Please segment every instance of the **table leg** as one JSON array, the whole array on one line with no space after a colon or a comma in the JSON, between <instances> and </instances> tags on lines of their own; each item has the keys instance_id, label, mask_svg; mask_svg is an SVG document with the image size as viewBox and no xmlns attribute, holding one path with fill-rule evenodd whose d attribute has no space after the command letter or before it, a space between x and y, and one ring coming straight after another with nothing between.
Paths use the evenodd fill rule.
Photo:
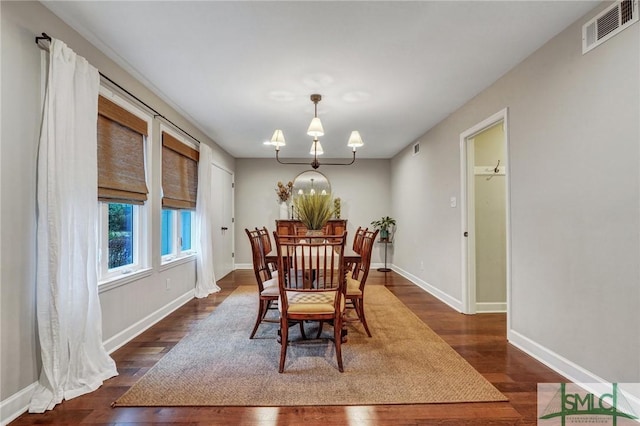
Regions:
<instances>
[{"instance_id":1,"label":"table leg","mask_svg":"<svg viewBox=\"0 0 640 426\"><path fill-rule=\"evenodd\" d=\"M391 269L387 267L387 248L388 242L386 241L384 241L384 266L385 267L376 269L381 272L390 272L391 270Z\"/></svg>"}]
</instances>

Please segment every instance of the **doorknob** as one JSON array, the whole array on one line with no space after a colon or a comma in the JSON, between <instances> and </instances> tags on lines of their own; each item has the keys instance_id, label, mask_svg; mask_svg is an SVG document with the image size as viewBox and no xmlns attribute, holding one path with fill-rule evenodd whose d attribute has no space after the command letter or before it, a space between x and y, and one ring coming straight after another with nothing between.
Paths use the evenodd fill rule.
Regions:
<instances>
[{"instance_id":1,"label":"doorknob","mask_svg":"<svg viewBox=\"0 0 640 426\"><path fill-rule=\"evenodd\" d=\"M468 237L468 233L466 230L463 235L464 237Z\"/></svg>"},{"instance_id":2,"label":"doorknob","mask_svg":"<svg viewBox=\"0 0 640 426\"><path fill-rule=\"evenodd\" d=\"M229 229L226 227L221 227L221 230L225 231Z\"/></svg>"}]
</instances>

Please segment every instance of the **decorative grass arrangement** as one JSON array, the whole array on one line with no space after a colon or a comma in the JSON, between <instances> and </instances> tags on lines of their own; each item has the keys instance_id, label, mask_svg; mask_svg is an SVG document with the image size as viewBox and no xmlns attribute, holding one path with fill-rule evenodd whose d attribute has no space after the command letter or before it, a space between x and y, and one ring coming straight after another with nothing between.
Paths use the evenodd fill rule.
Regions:
<instances>
[{"instance_id":1,"label":"decorative grass arrangement","mask_svg":"<svg viewBox=\"0 0 640 426\"><path fill-rule=\"evenodd\" d=\"M293 203L299 219L307 228L309 230L321 230L327 222L332 216L334 212L332 199L330 195L312 194L305 194L294 197Z\"/></svg>"}]
</instances>

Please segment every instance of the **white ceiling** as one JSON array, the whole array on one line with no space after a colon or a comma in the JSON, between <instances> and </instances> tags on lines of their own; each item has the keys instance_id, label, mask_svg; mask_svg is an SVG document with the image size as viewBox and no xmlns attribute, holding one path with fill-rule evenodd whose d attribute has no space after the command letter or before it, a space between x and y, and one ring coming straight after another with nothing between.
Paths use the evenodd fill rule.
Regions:
<instances>
[{"instance_id":1,"label":"white ceiling","mask_svg":"<svg viewBox=\"0 0 640 426\"><path fill-rule=\"evenodd\" d=\"M263 145L277 127L283 130L288 143L281 151L283 157L307 157L312 140L305 132L313 115L312 92L324 96L317 109L326 133L321 139L327 158L350 157L346 142L351 130L359 130L366 144L358 152L358 158L390 158L415 140L596 5L596 1L384 1L138 1L51 1L43 4L182 113L235 158L273 157L273 148Z\"/></svg>"}]
</instances>

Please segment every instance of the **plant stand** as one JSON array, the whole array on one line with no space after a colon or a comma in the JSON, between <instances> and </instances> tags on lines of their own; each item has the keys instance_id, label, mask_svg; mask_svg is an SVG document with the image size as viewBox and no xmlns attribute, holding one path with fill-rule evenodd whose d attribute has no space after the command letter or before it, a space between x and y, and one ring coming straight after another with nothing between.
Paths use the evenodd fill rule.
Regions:
<instances>
[{"instance_id":1,"label":"plant stand","mask_svg":"<svg viewBox=\"0 0 640 426\"><path fill-rule=\"evenodd\" d=\"M382 239L382 237L379 242L384 244L384 267L382 268L378 268L377 271L382 272L389 272L393 271L391 269L387 267L387 247L388 245L391 241L387 238Z\"/></svg>"}]
</instances>

